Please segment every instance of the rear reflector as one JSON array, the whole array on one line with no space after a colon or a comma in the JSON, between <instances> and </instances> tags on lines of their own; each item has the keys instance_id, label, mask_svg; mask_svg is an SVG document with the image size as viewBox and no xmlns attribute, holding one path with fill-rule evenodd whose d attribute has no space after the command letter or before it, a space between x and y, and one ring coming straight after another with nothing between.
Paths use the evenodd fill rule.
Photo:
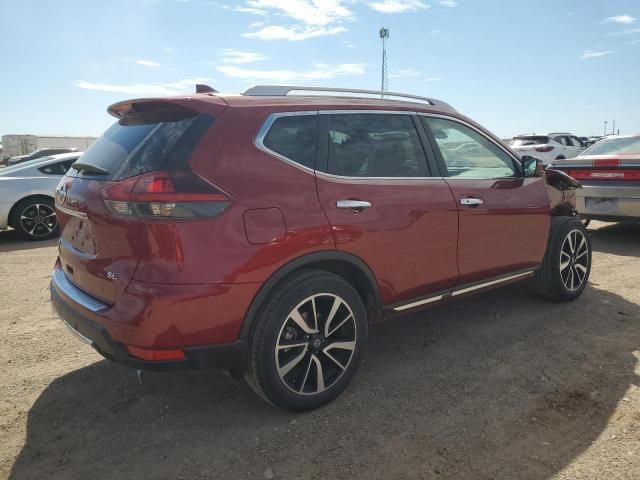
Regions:
<instances>
[{"instance_id":1,"label":"rear reflector","mask_svg":"<svg viewBox=\"0 0 640 480\"><path fill-rule=\"evenodd\" d=\"M578 180L640 180L640 170L614 170L610 169L606 170L594 170L584 169L582 170L569 170L568 174L572 177Z\"/></svg>"},{"instance_id":2,"label":"rear reflector","mask_svg":"<svg viewBox=\"0 0 640 480\"><path fill-rule=\"evenodd\" d=\"M135 216L145 218L208 218L216 216L227 207L231 199L228 195L190 171L176 171L174 172L153 172L139 176L129 178L122 181L110 184L101 190L101 194L108 209L116 215L129 216Z\"/></svg>"},{"instance_id":3,"label":"rear reflector","mask_svg":"<svg viewBox=\"0 0 640 480\"><path fill-rule=\"evenodd\" d=\"M549 152L553 150L554 148L553 146L547 145L548 146L540 147L535 147L534 150L538 152Z\"/></svg>"},{"instance_id":4,"label":"rear reflector","mask_svg":"<svg viewBox=\"0 0 640 480\"><path fill-rule=\"evenodd\" d=\"M133 356L140 359L151 361L183 360L186 358L182 349L150 349L132 346L126 346L129 353Z\"/></svg>"}]
</instances>

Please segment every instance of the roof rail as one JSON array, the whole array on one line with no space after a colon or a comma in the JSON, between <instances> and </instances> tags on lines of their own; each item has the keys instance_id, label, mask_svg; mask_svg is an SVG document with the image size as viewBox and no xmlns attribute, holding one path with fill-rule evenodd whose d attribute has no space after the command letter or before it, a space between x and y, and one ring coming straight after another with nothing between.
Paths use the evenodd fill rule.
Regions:
<instances>
[{"instance_id":1,"label":"roof rail","mask_svg":"<svg viewBox=\"0 0 640 480\"><path fill-rule=\"evenodd\" d=\"M283 85L258 85L249 88L242 94L246 96L285 96L294 91L307 92L305 91L326 92L353 93L375 95L379 95L383 98L390 97L396 97L409 99L427 103L431 105L453 109L450 105L443 101L432 98L402 93L374 90L324 87L311 87Z\"/></svg>"}]
</instances>

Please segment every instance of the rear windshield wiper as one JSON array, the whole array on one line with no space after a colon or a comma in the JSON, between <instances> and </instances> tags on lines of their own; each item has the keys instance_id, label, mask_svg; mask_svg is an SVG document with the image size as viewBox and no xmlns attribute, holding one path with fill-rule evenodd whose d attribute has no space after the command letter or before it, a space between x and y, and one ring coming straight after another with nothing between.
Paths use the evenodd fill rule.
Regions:
<instances>
[{"instance_id":1,"label":"rear windshield wiper","mask_svg":"<svg viewBox=\"0 0 640 480\"><path fill-rule=\"evenodd\" d=\"M76 162L71 165L71 167L87 174L101 175L105 175L109 174L109 171L100 167L86 163Z\"/></svg>"}]
</instances>

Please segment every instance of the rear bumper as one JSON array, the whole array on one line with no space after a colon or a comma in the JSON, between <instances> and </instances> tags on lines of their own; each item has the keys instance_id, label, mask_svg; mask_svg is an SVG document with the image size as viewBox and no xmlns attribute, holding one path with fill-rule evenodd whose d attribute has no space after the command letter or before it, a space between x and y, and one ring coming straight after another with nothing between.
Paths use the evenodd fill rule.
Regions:
<instances>
[{"instance_id":1,"label":"rear bumper","mask_svg":"<svg viewBox=\"0 0 640 480\"><path fill-rule=\"evenodd\" d=\"M583 185L583 189L576 189L576 207L579 214L584 217L588 218L618 221L621 220L640 219L640 185L636 184L632 185Z\"/></svg>"},{"instance_id":2,"label":"rear bumper","mask_svg":"<svg viewBox=\"0 0 640 480\"><path fill-rule=\"evenodd\" d=\"M240 339L231 342L215 344L183 345L176 344L169 346L156 343L148 345L121 341L115 336L126 331L126 325L118 325L114 329L114 324L105 319L104 312L93 311L84 304L82 299L74 295L68 295L54 277L50 285L52 306L57 314L73 332L107 359L133 368L157 371L192 370L226 370L239 377L244 369L247 352L247 341ZM178 348L184 351L185 360L150 361L137 358L129 354L126 345L142 346L148 348ZM146 332L151 336L167 332ZM141 326L132 324L128 329L133 330ZM148 325L153 325L153 318L150 322L144 322ZM131 338L140 337L132 333Z\"/></svg>"}]
</instances>

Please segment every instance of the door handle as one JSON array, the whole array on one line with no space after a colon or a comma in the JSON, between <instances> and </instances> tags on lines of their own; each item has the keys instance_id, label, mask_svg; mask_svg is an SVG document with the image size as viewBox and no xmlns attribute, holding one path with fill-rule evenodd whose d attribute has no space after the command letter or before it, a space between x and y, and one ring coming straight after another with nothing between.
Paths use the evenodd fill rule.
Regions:
<instances>
[{"instance_id":1,"label":"door handle","mask_svg":"<svg viewBox=\"0 0 640 480\"><path fill-rule=\"evenodd\" d=\"M336 203L336 207L342 209L358 210L362 210L368 208L372 206L371 202L367 201L357 200L337 200Z\"/></svg>"},{"instance_id":2,"label":"door handle","mask_svg":"<svg viewBox=\"0 0 640 480\"><path fill-rule=\"evenodd\" d=\"M476 206L484 204L484 202L481 198L473 197L464 197L459 200L461 205L468 206Z\"/></svg>"}]
</instances>

